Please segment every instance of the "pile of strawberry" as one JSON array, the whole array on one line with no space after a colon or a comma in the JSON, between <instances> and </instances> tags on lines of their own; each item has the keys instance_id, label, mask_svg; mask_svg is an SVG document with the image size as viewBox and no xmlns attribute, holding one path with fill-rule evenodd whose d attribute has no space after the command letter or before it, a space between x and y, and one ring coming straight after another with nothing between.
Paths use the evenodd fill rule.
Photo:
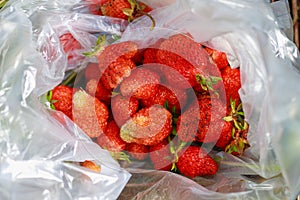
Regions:
<instances>
[{"instance_id":1,"label":"pile of strawberry","mask_svg":"<svg viewBox=\"0 0 300 200\"><path fill-rule=\"evenodd\" d=\"M158 38L156 42L146 48L138 49L138 41L127 41L104 46L104 38L100 38L98 43L103 45L95 52L99 63L90 63L84 70L83 87L72 87L60 85L51 90L48 96L53 108L64 113L100 146L116 155L130 154L131 159L150 160L154 169L178 172L188 177L207 176L216 174L218 170L218 164L202 146L212 146L214 151L224 151L239 156L248 147L247 138L248 125L245 120L240 97L238 91L241 87L240 72L239 68L232 69L229 64L225 53L208 47L195 41L189 34L176 34L167 38Z\"/></svg>"}]
</instances>

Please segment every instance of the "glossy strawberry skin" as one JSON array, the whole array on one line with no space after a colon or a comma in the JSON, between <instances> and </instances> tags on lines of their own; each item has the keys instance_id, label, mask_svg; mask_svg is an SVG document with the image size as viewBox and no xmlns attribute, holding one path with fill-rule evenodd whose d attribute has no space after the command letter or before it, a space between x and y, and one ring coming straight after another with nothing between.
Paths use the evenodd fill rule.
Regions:
<instances>
[{"instance_id":1,"label":"glossy strawberry skin","mask_svg":"<svg viewBox=\"0 0 300 200\"><path fill-rule=\"evenodd\" d=\"M182 174L188 177L193 178L197 176L209 176L214 175L216 174L218 170L218 166L217 164L204 150L197 146L190 146L188 147L183 149L176 164L177 167Z\"/></svg>"},{"instance_id":2,"label":"glossy strawberry skin","mask_svg":"<svg viewBox=\"0 0 300 200\"><path fill-rule=\"evenodd\" d=\"M106 130L107 126L107 121L109 113L108 110L107 106L96 98L92 96L81 90L78 90L73 96L73 120L89 137L93 138L97 137L102 134Z\"/></svg>"},{"instance_id":3,"label":"glossy strawberry skin","mask_svg":"<svg viewBox=\"0 0 300 200\"><path fill-rule=\"evenodd\" d=\"M110 105L111 101L111 99L112 91L107 89L104 85L101 80L99 81L95 79L90 79L86 84L86 92L92 96L94 96L102 102L106 104L106 105Z\"/></svg>"},{"instance_id":4,"label":"glossy strawberry skin","mask_svg":"<svg viewBox=\"0 0 300 200\"><path fill-rule=\"evenodd\" d=\"M128 143L126 146L126 151L134 158L138 160L142 160L146 159L146 158L148 155L149 151L149 147L141 144L133 143Z\"/></svg>"},{"instance_id":5,"label":"glossy strawberry skin","mask_svg":"<svg viewBox=\"0 0 300 200\"><path fill-rule=\"evenodd\" d=\"M229 66L220 71L221 72L224 86L226 94L226 100L229 106L230 104L230 97L234 102L235 100L237 105L240 101L240 97L238 92L241 87L240 70L239 68L235 68L233 69Z\"/></svg>"},{"instance_id":6,"label":"glossy strawberry skin","mask_svg":"<svg viewBox=\"0 0 300 200\"><path fill-rule=\"evenodd\" d=\"M153 106L149 108L144 108L140 110L130 119L124 124L121 128L120 134L122 139L128 143L134 142L139 144L148 145L154 145L160 143L164 139L171 133L172 127L172 116L170 112L161 106Z\"/></svg>"},{"instance_id":7,"label":"glossy strawberry skin","mask_svg":"<svg viewBox=\"0 0 300 200\"><path fill-rule=\"evenodd\" d=\"M160 81L160 76L154 72L147 69L147 68L143 67L142 68L138 68L132 71L129 77L125 78L122 82L120 86L120 90L123 96L130 96L134 97L138 99L147 99L155 95L157 91Z\"/></svg>"},{"instance_id":8,"label":"glossy strawberry skin","mask_svg":"<svg viewBox=\"0 0 300 200\"><path fill-rule=\"evenodd\" d=\"M126 149L126 143L121 139L120 134L120 130L118 126L114 120L110 120L109 122L108 120L106 131L105 129L104 134L101 134L99 137L98 136L96 141L99 146L112 152L119 152Z\"/></svg>"},{"instance_id":9,"label":"glossy strawberry skin","mask_svg":"<svg viewBox=\"0 0 300 200\"><path fill-rule=\"evenodd\" d=\"M170 171L172 167L173 157L175 157L171 154L170 149L170 147L167 140L166 139L161 142L155 145L150 146L150 150L149 148L150 154L150 158L153 165L154 169L159 170Z\"/></svg>"},{"instance_id":10,"label":"glossy strawberry skin","mask_svg":"<svg viewBox=\"0 0 300 200\"><path fill-rule=\"evenodd\" d=\"M72 119L72 104L73 92L73 88L67 86L59 85L60 86L56 86L52 91L52 100L51 98L52 103L56 110L63 112L66 115L71 119Z\"/></svg>"},{"instance_id":11,"label":"glossy strawberry skin","mask_svg":"<svg viewBox=\"0 0 300 200\"><path fill-rule=\"evenodd\" d=\"M128 119L129 119L136 113L139 107L139 100L133 97L125 97L120 94L119 94L115 96L114 96L111 101L111 109L113 116L114 119L120 128Z\"/></svg>"}]
</instances>

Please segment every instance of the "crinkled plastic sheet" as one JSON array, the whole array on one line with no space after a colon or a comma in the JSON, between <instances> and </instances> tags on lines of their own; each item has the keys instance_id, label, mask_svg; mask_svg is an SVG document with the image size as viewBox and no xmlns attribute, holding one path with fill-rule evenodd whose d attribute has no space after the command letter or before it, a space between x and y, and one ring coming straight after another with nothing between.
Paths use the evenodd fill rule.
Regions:
<instances>
[{"instance_id":1,"label":"crinkled plastic sheet","mask_svg":"<svg viewBox=\"0 0 300 200\"><path fill-rule=\"evenodd\" d=\"M130 174L119 166L106 150L102 149L87 137L83 132L61 113L54 111L49 113L40 102L39 96L62 81L67 64L66 57L62 51L56 35L48 24L41 27L36 22L36 29L32 25L35 21L30 21L27 15L21 10L11 6L0 13L0 90L0 199L29 199L116 199L130 178ZM101 166L101 173L96 173L74 163L90 160ZM34 32L36 30L41 32Z\"/></svg>"}]
</instances>

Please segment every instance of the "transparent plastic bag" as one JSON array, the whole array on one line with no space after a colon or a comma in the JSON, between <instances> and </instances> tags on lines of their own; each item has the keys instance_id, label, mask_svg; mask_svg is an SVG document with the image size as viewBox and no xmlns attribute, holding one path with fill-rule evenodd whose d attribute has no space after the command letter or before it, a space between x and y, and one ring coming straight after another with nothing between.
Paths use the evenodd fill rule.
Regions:
<instances>
[{"instance_id":1,"label":"transparent plastic bag","mask_svg":"<svg viewBox=\"0 0 300 200\"><path fill-rule=\"evenodd\" d=\"M0 83L0 153L0 186L0 199L112 199L116 199L131 176L126 170L122 169L106 150L102 149L89 138L68 118L60 112L55 111L49 112L40 101L40 95L51 89L62 81L67 65L66 55L62 52L57 36L51 27L46 22L39 32L35 32L34 24L22 10L11 6L0 13L0 53ZM89 159L102 168L100 174L77 164Z\"/></svg>"}]
</instances>

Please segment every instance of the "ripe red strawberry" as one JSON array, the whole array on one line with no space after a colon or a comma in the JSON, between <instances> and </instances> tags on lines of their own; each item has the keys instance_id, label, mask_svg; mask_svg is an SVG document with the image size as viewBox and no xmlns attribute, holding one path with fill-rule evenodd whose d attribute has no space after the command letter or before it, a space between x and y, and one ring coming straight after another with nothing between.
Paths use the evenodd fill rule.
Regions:
<instances>
[{"instance_id":1,"label":"ripe red strawberry","mask_svg":"<svg viewBox=\"0 0 300 200\"><path fill-rule=\"evenodd\" d=\"M162 42L157 53L157 58L159 63L164 64L174 69L182 75L182 79L167 76L168 82L172 83L178 87L181 87L181 85L187 85L181 82L188 81L190 85L188 87L194 86L198 84L196 78L197 74L207 75L206 68L208 61L208 55L204 49L197 43L191 38L182 34L177 34Z\"/></svg>"},{"instance_id":2,"label":"ripe red strawberry","mask_svg":"<svg viewBox=\"0 0 300 200\"><path fill-rule=\"evenodd\" d=\"M119 152L123 150L125 150L126 144L121 138L120 135L120 130L118 126L115 122L114 120L110 120L109 122L108 120L106 131L105 129L104 134L102 134L98 137L97 138L97 144L101 147L111 152Z\"/></svg>"},{"instance_id":3,"label":"ripe red strawberry","mask_svg":"<svg viewBox=\"0 0 300 200\"><path fill-rule=\"evenodd\" d=\"M172 164L174 157L170 151L170 147L168 142L166 139L161 142L155 145L150 146L150 150L149 148L150 154L150 158L153 164L153 167L158 170L170 171L172 167Z\"/></svg>"},{"instance_id":4,"label":"ripe red strawberry","mask_svg":"<svg viewBox=\"0 0 300 200\"><path fill-rule=\"evenodd\" d=\"M109 1L110 0L85 0L85 3L86 1L88 7L91 14L98 15L103 15L101 11L101 6L105 4L105 3Z\"/></svg>"},{"instance_id":5,"label":"ripe red strawberry","mask_svg":"<svg viewBox=\"0 0 300 200\"><path fill-rule=\"evenodd\" d=\"M124 19L130 21L131 21L140 16L144 14L142 13L145 12L146 13L151 11L152 10L150 7L143 3L133 0L109 0L108 2L104 4L101 8L103 15L118 18Z\"/></svg>"},{"instance_id":6,"label":"ripe red strawberry","mask_svg":"<svg viewBox=\"0 0 300 200\"><path fill-rule=\"evenodd\" d=\"M120 86L120 90L123 96L130 96L134 97L138 99L146 99L151 97L155 95L157 91L160 82L160 78L159 75L145 67L141 67L143 68L137 68L131 72L130 76L124 79L121 84Z\"/></svg>"},{"instance_id":7,"label":"ripe red strawberry","mask_svg":"<svg viewBox=\"0 0 300 200\"><path fill-rule=\"evenodd\" d=\"M61 45L62 45L64 51L67 55L68 61L72 63L78 61L78 59L82 58L84 57L79 55L81 54L77 54L76 51L77 50L82 49L82 47L80 43L75 39L71 33L65 33L59 37Z\"/></svg>"},{"instance_id":8,"label":"ripe red strawberry","mask_svg":"<svg viewBox=\"0 0 300 200\"><path fill-rule=\"evenodd\" d=\"M138 160L142 160L146 159L146 158L148 155L149 151L149 147L141 144L133 143L128 143L126 146L126 151L134 158Z\"/></svg>"},{"instance_id":9,"label":"ripe red strawberry","mask_svg":"<svg viewBox=\"0 0 300 200\"><path fill-rule=\"evenodd\" d=\"M205 150L198 146L190 146L188 147L183 149L179 154L180 155L178 160L176 164L177 167L182 174L188 177L193 178L197 176L206 176L215 175L218 170L218 166L216 162L209 156Z\"/></svg>"},{"instance_id":10,"label":"ripe red strawberry","mask_svg":"<svg viewBox=\"0 0 300 200\"><path fill-rule=\"evenodd\" d=\"M110 105L111 101L111 99L112 91L107 89L103 84L101 80L98 81L98 79L90 79L86 84L86 90L89 95L94 96L107 105Z\"/></svg>"},{"instance_id":11,"label":"ripe red strawberry","mask_svg":"<svg viewBox=\"0 0 300 200\"><path fill-rule=\"evenodd\" d=\"M151 98L141 100L142 106L145 107L149 107L156 104L164 106L166 103L167 101L168 109L171 113L175 107L175 112L180 115L181 109L183 109L187 101L187 94L185 90L178 88L180 89L174 88L168 88L162 85L159 85L158 89L154 96L150 97Z\"/></svg>"},{"instance_id":12,"label":"ripe red strawberry","mask_svg":"<svg viewBox=\"0 0 300 200\"><path fill-rule=\"evenodd\" d=\"M227 67L228 65L229 67L229 63L225 52L222 52L212 48L206 47L205 48L205 49L211 57L212 59L212 60L220 70Z\"/></svg>"},{"instance_id":13,"label":"ripe red strawberry","mask_svg":"<svg viewBox=\"0 0 300 200\"><path fill-rule=\"evenodd\" d=\"M163 38L159 38L161 39L158 39L155 43L145 50L143 57L143 62L144 64L151 63L158 63L157 55L156 55L159 48L159 47L164 40L165 42L165 39Z\"/></svg>"},{"instance_id":14,"label":"ripe red strawberry","mask_svg":"<svg viewBox=\"0 0 300 200\"><path fill-rule=\"evenodd\" d=\"M115 96L114 96L111 101L111 108L114 120L115 120L119 127L120 126L121 127L126 121L136 113L139 107L139 100L133 97L125 97L120 94L119 94Z\"/></svg>"},{"instance_id":15,"label":"ripe red strawberry","mask_svg":"<svg viewBox=\"0 0 300 200\"><path fill-rule=\"evenodd\" d=\"M101 75L98 64L96 63L89 63L86 67L84 71L85 75L86 82L87 81L88 81L92 79L94 79L99 80Z\"/></svg>"},{"instance_id":16,"label":"ripe red strawberry","mask_svg":"<svg viewBox=\"0 0 300 200\"><path fill-rule=\"evenodd\" d=\"M59 85L60 86L56 86L52 91L52 96L50 97L50 101L56 110L63 112L66 115L71 119L72 119L72 104L73 88L67 86Z\"/></svg>"},{"instance_id":17,"label":"ripe red strawberry","mask_svg":"<svg viewBox=\"0 0 300 200\"><path fill-rule=\"evenodd\" d=\"M226 94L226 100L229 106L230 102L230 98L238 104L239 101L240 103L240 97L238 91L241 87L240 71L239 68L237 68L233 69L229 66L222 70L221 70L224 86Z\"/></svg>"},{"instance_id":18,"label":"ripe red strawberry","mask_svg":"<svg viewBox=\"0 0 300 200\"><path fill-rule=\"evenodd\" d=\"M108 109L105 104L100 101L96 98L91 96L85 92L81 90L78 90L73 96L73 120L89 137L93 138L97 137L103 133L106 130L107 126L107 122L108 116L109 114Z\"/></svg>"},{"instance_id":19,"label":"ripe red strawberry","mask_svg":"<svg viewBox=\"0 0 300 200\"><path fill-rule=\"evenodd\" d=\"M120 135L122 139L128 143L134 142L139 144L148 145L153 145L157 144L167 137L171 133L172 127L172 116L170 112L161 106L153 106L149 108L144 108L139 111L121 127Z\"/></svg>"}]
</instances>

